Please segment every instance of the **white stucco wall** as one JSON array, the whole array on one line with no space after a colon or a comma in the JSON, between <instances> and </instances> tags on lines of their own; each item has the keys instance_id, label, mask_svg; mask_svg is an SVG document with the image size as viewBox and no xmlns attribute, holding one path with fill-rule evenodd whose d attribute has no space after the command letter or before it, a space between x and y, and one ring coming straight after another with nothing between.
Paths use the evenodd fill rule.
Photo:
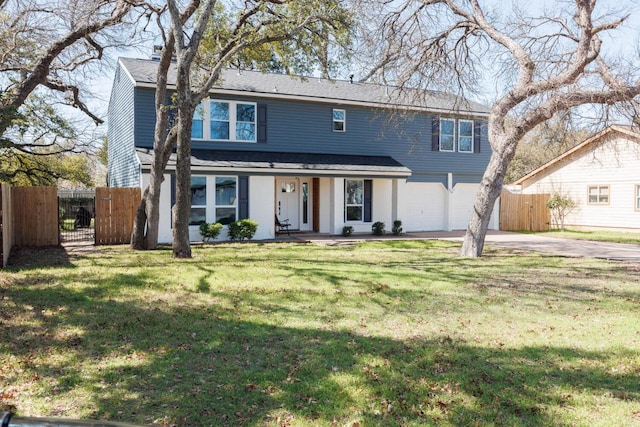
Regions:
<instances>
[{"instance_id":1,"label":"white stucco wall","mask_svg":"<svg viewBox=\"0 0 640 427\"><path fill-rule=\"evenodd\" d=\"M571 228L601 228L627 230L640 230L640 211L635 208L636 185L640 185L640 143L621 136L618 132L605 137L601 141L553 166L535 179L524 183L522 190L524 194L547 193L552 194L556 192L569 197L577 203L577 208L565 219L565 226ZM588 204L588 186L603 186L609 186L610 200L608 204Z\"/></svg>"}]
</instances>

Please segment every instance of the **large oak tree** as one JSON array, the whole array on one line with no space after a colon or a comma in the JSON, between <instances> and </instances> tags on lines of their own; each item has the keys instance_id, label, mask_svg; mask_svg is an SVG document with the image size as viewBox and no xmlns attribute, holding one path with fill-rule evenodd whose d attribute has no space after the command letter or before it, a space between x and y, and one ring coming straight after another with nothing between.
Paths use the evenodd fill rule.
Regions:
<instances>
[{"instance_id":1,"label":"large oak tree","mask_svg":"<svg viewBox=\"0 0 640 427\"><path fill-rule=\"evenodd\" d=\"M582 107L595 106L603 122L611 113L609 107L633 106L640 92L640 64L635 48L620 56L621 41L637 42L637 33L630 35L621 31L630 15L625 6L602 0L577 0L529 3L530 9L509 4L497 6L501 2L476 0L409 0L401 2L381 2L377 12L386 7L382 29L373 33L370 49L380 61L367 77L397 82L401 85L453 90L463 95L472 94L480 88L488 86L496 91L488 120L488 132L492 154L478 191L460 255L475 257L481 256L491 215L504 183L505 174L519 142L529 131L560 113Z\"/></svg>"},{"instance_id":2,"label":"large oak tree","mask_svg":"<svg viewBox=\"0 0 640 427\"><path fill-rule=\"evenodd\" d=\"M0 172L9 182L20 173L23 181L44 182L60 177L60 168L47 168L47 162L55 163L63 153L76 153L86 149L86 130L62 115L57 105L65 105L79 110L97 124L103 121L86 105L82 87L96 70L95 65L100 63L105 49L123 43L124 32L122 25L130 16L133 23L137 18L131 15L133 9L143 3L137 0L62 1L58 0L0 0L0 111L0 157L3 161ZM43 156L52 156L48 160ZM32 177L25 176L32 172Z\"/></svg>"}]
</instances>

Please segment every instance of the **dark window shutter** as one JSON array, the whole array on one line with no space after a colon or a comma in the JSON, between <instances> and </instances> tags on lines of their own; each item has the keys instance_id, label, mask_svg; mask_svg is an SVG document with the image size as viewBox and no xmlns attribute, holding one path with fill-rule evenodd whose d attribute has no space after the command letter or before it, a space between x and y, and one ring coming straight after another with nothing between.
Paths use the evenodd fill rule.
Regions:
<instances>
[{"instance_id":1,"label":"dark window shutter","mask_svg":"<svg viewBox=\"0 0 640 427\"><path fill-rule=\"evenodd\" d=\"M432 151L438 151L440 150L439 143L439 132L440 118L436 116L432 118Z\"/></svg>"},{"instance_id":2,"label":"dark window shutter","mask_svg":"<svg viewBox=\"0 0 640 427\"><path fill-rule=\"evenodd\" d=\"M257 143L267 143L267 104L257 104Z\"/></svg>"},{"instance_id":3,"label":"dark window shutter","mask_svg":"<svg viewBox=\"0 0 640 427\"><path fill-rule=\"evenodd\" d=\"M480 153L481 145L481 131L482 129L481 122L477 120L475 121L474 122L474 131L473 152L476 153Z\"/></svg>"},{"instance_id":4,"label":"dark window shutter","mask_svg":"<svg viewBox=\"0 0 640 427\"><path fill-rule=\"evenodd\" d=\"M176 177L175 173L170 174L171 182L170 188L171 192L171 197L170 218L170 227L173 228L173 206L175 205L176 201Z\"/></svg>"},{"instance_id":5,"label":"dark window shutter","mask_svg":"<svg viewBox=\"0 0 640 427\"><path fill-rule=\"evenodd\" d=\"M249 176L238 176L238 219L249 219Z\"/></svg>"},{"instance_id":6,"label":"dark window shutter","mask_svg":"<svg viewBox=\"0 0 640 427\"><path fill-rule=\"evenodd\" d=\"M171 178L171 208L176 202L176 175L172 173L170 176Z\"/></svg>"},{"instance_id":7,"label":"dark window shutter","mask_svg":"<svg viewBox=\"0 0 640 427\"><path fill-rule=\"evenodd\" d=\"M363 214L364 218L364 222L372 222L372 180L364 180L364 212Z\"/></svg>"}]
</instances>

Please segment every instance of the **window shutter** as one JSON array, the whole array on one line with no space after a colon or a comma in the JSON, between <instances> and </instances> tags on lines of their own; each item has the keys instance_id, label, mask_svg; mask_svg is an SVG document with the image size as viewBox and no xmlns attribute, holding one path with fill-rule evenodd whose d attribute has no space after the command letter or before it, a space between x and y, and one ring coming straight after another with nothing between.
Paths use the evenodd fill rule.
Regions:
<instances>
[{"instance_id":1,"label":"window shutter","mask_svg":"<svg viewBox=\"0 0 640 427\"><path fill-rule=\"evenodd\" d=\"M481 147L481 134L482 126L480 121L476 120L475 122L474 120L474 131L473 152L476 153L480 153Z\"/></svg>"},{"instance_id":2,"label":"window shutter","mask_svg":"<svg viewBox=\"0 0 640 427\"><path fill-rule=\"evenodd\" d=\"M171 208L176 202L176 176L173 172L170 176L171 178Z\"/></svg>"},{"instance_id":3,"label":"window shutter","mask_svg":"<svg viewBox=\"0 0 640 427\"><path fill-rule=\"evenodd\" d=\"M249 219L249 176L238 176L238 213L239 219Z\"/></svg>"},{"instance_id":4,"label":"window shutter","mask_svg":"<svg viewBox=\"0 0 640 427\"><path fill-rule=\"evenodd\" d=\"M364 218L364 222L372 222L372 180L364 180L364 212L363 214Z\"/></svg>"},{"instance_id":5,"label":"window shutter","mask_svg":"<svg viewBox=\"0 0 640 427\"><path fill-rule=\"evenodd\" d=\"M439 143L439 126L440 118L436 116L432 118L432 151L438 151L440 150Z\"/></svg>"},{"instance_id":6,"label":"window shutter","mask_svg":"<svg viewBox=\"0 0 640 427\"><path fill-rule=\"evenodd\" d=\"M173 206L175 205L176 201L176 177L175 173L170 174L171 182L170 188L171 192L171 196L170 217L170 224L171 230L173 227Z\"/></svg>"},{"instance_id":7,"label":"window shutter","mask_svg":"<svg viewBox=\"0 0 640 427\"><path fill-rule=\"evenodd\" d=\"M257 104L257 143L267 143L267 104Z\"/></svg>"}]
</instances>

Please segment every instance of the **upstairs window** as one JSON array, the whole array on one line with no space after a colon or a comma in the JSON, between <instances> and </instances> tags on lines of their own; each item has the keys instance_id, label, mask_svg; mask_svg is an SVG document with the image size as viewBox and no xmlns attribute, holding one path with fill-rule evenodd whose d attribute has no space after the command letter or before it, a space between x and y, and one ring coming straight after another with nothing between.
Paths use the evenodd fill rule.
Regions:
<instances>
[{"instance_id":1,"label":"upstairs window","mask_svg":"<svg viewBox=\"0 0 640 427\"><path fill-rule=\"evenodd\" d=\"M473 121L469 120L458 120L458 152L473 153L473 146L474 128Z\"/></svg>"},{"instance_id":2,"label":"upstairs window","mask_svg":"<svg viewBox=\"0 0 640 427\"><path fill-rule=\"evenodd\" d=\"M346 111L343 109L333 109L333 115L332 113L333 121L333 128L332 128L334 132L346 132Z\"/></svg>"},{"instance_id":3,"label":"upstairs window","mask_svg":"<svg viewBox=\"0 0 640 427\"><path fill-rule=\"evenodd\" d=\"M594 185L588 187L588 204L609 204L610 199L609 194L610 196L610 187L607 185Z\"/></svg>"},{"instance_id":4,"label":"upstairs window","mask_svg":"<svg viewBox=\"0 0 640 427\"><path fill-rule=\"evenodd\" d=\"M204 134L203 135L204 111L204 104L202 101L196 108L193 119L192 128L192 135L191 135L193 139L202 139Z\"/></svg>"},{"instance_id":5,"label":"upstairs window","mask_svg":"<svg viewBox=\"0 0 640 427\"><path fill-rule=\"evenodd\" d=\"M257 107L256 103L221 100L209 100L201 103L196 110L194 114L194 123L192 129L192 138L197 139L225 141L256 142L256 113Z\"/></svg>"},{"instance_id":6,"label":"upstairs window","mask_svg":"<svg viewBox=\"0 0 640 427\"><path fill-rule=\"evenodd\" d=\"M440 151L452 152L455 151L455 120L451 119L440 119Z\"/></svg>"},{"instance_id":7,"label":"upstairs window","mask_svg":"<svg viewBox=\"0 0 640 427\"><path fill-rule=\"evenodd\" d=\"M432 151L468 153L480 153L481 145L481 137L482 121L477 120L434 117L432 119L431 147Z\"/></svg>"}]
</instances>

